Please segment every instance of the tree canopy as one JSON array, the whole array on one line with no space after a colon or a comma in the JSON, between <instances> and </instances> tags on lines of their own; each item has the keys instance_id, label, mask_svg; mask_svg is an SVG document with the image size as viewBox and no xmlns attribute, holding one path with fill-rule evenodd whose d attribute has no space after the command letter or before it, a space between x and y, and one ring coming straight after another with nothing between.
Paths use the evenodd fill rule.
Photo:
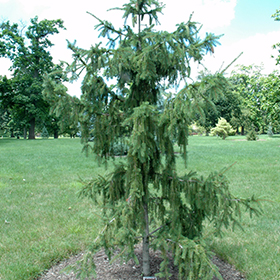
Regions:
<instances>
[{"instance_id":1,"label":"tree canopy","mask_svg":"<svg viewBox=\"0 0 280 280\"><path fill-rule=\"evenodd\" d=\"M278 49L278 53L279 53L278 57L276 59L276 64L279 65L280 63L280 43L277 43L273 45L274 50L275 49ZM280 21L280 9L276 9L276 12L272 15L272 19L273 17L275 21Z\"/></svg>"},{"instance_id":2,"label":"tree canopy","mask_svg":"<svg viewBox=\"0 0 280 280\"><path fill-rule=\"evenodd\" d=\"M279 131L279 88L279 72L274 72L267 75L262 74L262 67L253 65L247 66L241 65L237 70L233 72L229 79L230 82L233 86L233 91L239 98L241 102L240 107L241 115L233 121L237 125L242 126L249 130L253 129L261 133L265 133L267 130L269 125L271 125L275 131Z\"/></svg>"},{"instance_id":3,"label":"tree canopy","mask_svg":"<svg viewBox=\"0 0 280 280\"><path fill-rule=\"evenodd\" d=\"M0 56L9 58L12 63L11 69L13 78L11 90L9 94L5 93L5 102L9 103L9 108L18 115L20 119L25 121L26 125L28 124L29 128L29 139L35 139L35 127L36 121L40 121L44 122L49 116L49 104L42 98L42 77L43 73L52 71L53 65L52 58L48 50L53 45L48 36L59 33L59 29L64 29L62 20L46 20L38 21L38 17L31 19L31 23L26 32L17 24L12 24L8 21L4 22L0 25Z\"/></svg>"}]
</instances>

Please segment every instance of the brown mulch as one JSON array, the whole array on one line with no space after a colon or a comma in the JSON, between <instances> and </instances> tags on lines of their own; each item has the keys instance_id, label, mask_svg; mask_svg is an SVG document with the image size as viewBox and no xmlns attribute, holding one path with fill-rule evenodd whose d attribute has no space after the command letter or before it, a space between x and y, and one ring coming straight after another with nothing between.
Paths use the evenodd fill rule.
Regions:
<instances>
[{"instance_id":1,"label":"brown mulch","mask_svg":"<svg viewBox=\"0 0 280 280\"><path fill-rule=\"evenodd\" d=\"M126 263L121 264L117 261L112 264L110 264L108 259L104 251L102 250L95 255L94 259L96 266L96 270L97 276L96 280L139 280L144 278L141 275L141 270L142 254L140 246L135 247L135 252L139 260L139 265L135 265L133 261ZM37 280L53 280L57 279L62 280L78 280L73 272L67 274L62 271L64 269L68 266L73 264L82 258L82 254L78 254L54 266L41 277ZM221 274L224 280L241 280L247 279L232 266L217 257L213 257L212 262L218 267ZM152 251L150 252L151 262L151 275L156 274L159 270L159 266L161 262L160 252L156 251L157 252ZM172 275L168 280L177 280L178 278L177 274L178 272L176 268L170 263L170 271ZM162 280L165 278L157 278L157 280ZM218 280L214 276L213 280Z\"/></svg>"}]
</instances>

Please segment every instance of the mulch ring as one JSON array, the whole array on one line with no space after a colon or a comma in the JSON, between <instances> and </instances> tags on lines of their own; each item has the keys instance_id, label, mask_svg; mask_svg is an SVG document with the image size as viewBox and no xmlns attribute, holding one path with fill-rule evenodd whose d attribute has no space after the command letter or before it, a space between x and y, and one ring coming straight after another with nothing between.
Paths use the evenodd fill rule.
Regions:
<instances>
[{"instance_id":1,"label":"mulch ring","mask_svg":"<svg viewBox=\"0 0 280 280\"><path fill-rule=\"evenodd\" d=\"M96 266L97 280L140 280L144 278L141 276L142 250L141 246L136 246L135 252L139 260L139 265L136 265L132 260L127 263L121 263L117 261L111 264L109 262L108 258L103 250L99 251L94 257L94 259ZM68 274L64 273L63 271L66 267L75 263L82 258L83 254L81 253L61 262L54 266L41 277L36 280L53 280L57 279L64 280L77 280L75 273L71 272ZM246 279L241 273L237 271L234 267L215 256L212 260L214 264L218 267L221 274L224 280L242 280ZM159 270L159 266L162 260L160 257L160 251L150 251L151 265L151 275L155 275ZM176 267L170 261L170 266L169 268L172 275L168 280L178 280L178 271ZM157 280L166 280L163 278L157 278ZM215 276L212 280L218 280Z\"/></svg>"}]
</instances>

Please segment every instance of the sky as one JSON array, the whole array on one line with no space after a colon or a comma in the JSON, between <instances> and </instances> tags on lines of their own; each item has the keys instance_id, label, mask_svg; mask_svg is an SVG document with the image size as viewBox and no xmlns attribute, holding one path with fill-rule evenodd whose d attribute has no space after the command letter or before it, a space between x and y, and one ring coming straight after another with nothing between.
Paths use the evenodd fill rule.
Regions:
<instances>
[{"instance_id":1,"label":"sky","mask_svg":"<svg viewBox=\"0 0 280 280\"><path fill-rule=\"evenodd\" d=\"M166 5L158 20L162 23L156 28L172 32L176 29L176 24L188 21L190 14L193 13L193 20L203 25L199 36L204 37L207 31L219 35L223 35L220 39L220 44L215 49L215 53L204 58L203 65L213 73L229 65L242 51L243 53L233 66L228 69L228 74L240 64L248 66L253 64L258 66L263 65L265 75L275 70L280 70L280 66L275 66L275 60L270 55L277 55L277 51L272 49L272 45L280 42L280 22L275 22L271 16L280 7L276 0L159 0ZM77 46L87 48L99 42L98 33L94 28L98 21L87 12L91 13L102 19L112 22L115 27L122 27L122 11L107 11L114 7L120 7L129 0L81 0L77 1L61 0L0 0L0 23L8 20L12 23L23 23L28 26L31 18L38 16L39 20L48 19L62 19L67 30L62 31L58 34L49 37L54 44L50 51L55 62L64 61L71 62L71 51L67 49L67 39L71 42L76 41ZM0 75L10 75L8 70L10 63L7 59L0 58ZM70 95L80 96L80 81L68 86ZM201 69L194 65L192 71L194 76Z\"/></svg>"}]
</instances>

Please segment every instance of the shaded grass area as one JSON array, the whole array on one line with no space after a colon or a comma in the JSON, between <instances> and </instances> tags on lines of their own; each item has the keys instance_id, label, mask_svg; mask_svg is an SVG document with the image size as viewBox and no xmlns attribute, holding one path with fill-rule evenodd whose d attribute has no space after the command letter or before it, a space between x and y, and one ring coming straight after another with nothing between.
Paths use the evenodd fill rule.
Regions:
<instances>
[{"instance_id":1,"label":"shaded grass area","mask_svg":"<svg viewBox=\"0 0 280 280\"><path fill-rule=\"evenodd\" d=\"M79 177L89 178L102 170L91 157L87 158L81 152L81 145L79 139L38 140L32 141L0 139L0 146L0 266L0 279L34 279L43 271L60 260L85 248L96 235L99 229L98 220L94 214L95 210L90 202L77 198L77 192L80 188Z\"/></svg>"},{"instance_id":2,"label":"shaded grass area","mask_svg":"<svg viewBox=\"0 0 280 280\"><path fill-rule=\"evenodd\" d=\"M244 215L241 222L244 232L239 229L233 231L229 229L225 232L224 239L216 238L212 240L212 247L215 252L223 258L233 264L240 270L245 272L248 280L280 279L280 165L280 139L277 137L260 136L260 141L244 141L245 137L231 137L225 140L221 140L213 137L194 137L189 138L188 169L198 171L198 173L207 175L212 171L218 171L233 164L235 164L225 173L230 183L232 193L237 196L242 197L249 197L254 194L258 197L266 200L262 202L263 216L250 218L248 214ZM179 169L183 170L183 166L181 162Z\"/></svg>"},{"instance_id":3,"label":"shaded grass area","mask_svg":"<svg viewBox=\"0 0 280 280\"><path fill-rule=\"evenodd\" d=\"M78 180L79 176L84 179L90 178L96 174L104 173L104 167L99 167L93 156L87 158L81 152L82 147L78 139L61 139L56 139L28 141L18 140L0 139L0 279L10 280L15 279L34 279L56 262L80 251L87 247L96 236L99 229L99 221L95 214L98 210L88 200L77 198L77 192L81 186ZM280 279L280 190L279 186L280 178L280 138L261 136L261 141L244 141L246 137L230 137L224 140L212 137L191 136L189 140L188 155L188 165L186 170L182 160L178 157L178 172L182 174L193 169L206 176L212 171L217 171L234 164L226 173L231 185L231 190L236 196L247 197L253 194L267 200L262 203L264 212L262 216L251 218L246 213L241 221L244 231L227 229L223 239L217 238L210 240L214 251L246 274L248 280L269 279L273 280Z\"/></svg>"}]
</instances>

